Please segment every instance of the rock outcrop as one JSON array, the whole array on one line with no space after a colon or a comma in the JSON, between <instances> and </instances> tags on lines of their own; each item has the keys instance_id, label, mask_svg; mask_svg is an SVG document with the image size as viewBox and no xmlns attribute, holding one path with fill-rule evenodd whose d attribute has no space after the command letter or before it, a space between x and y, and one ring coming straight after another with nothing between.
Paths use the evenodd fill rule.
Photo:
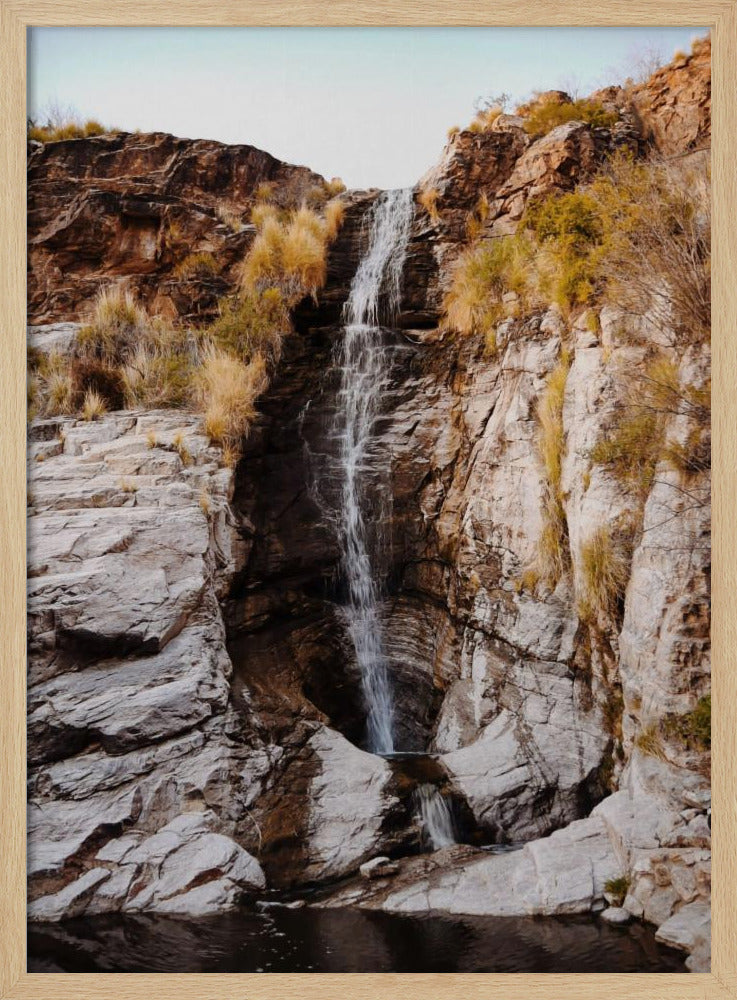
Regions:
<instances>
[{"instance_id":1,"label":"rock outcrop","mask_svg":"<svg viewBox=\"0 0 737 1000\"><path fill-rule=\"evenodd\" d=\"M286 205L299 204L311 189L320 188L324 179L306 168L284 163L251 146L228 146L213 141L183 139L160 133L142 134L115 133L82 140L67 140L43 145L33 142L28 165L28 321L40 324L83 317L101 287L115 282L134 289L143 302L162 315L200 315L215 308L218 297L232 288L234 266L240 261L256 232L248 217L261 185L268 186L272 198ZM189 255L211 253L214 267L205 274L181 274L176 270Z\"/></svg>"}]
</instances>

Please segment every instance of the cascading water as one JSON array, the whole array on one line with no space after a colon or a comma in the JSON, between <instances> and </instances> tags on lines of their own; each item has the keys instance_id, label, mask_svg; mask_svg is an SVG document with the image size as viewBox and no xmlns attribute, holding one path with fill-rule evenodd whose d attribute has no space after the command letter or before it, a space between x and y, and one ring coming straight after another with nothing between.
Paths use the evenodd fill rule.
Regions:
<instances>
[{"instance_id":1,"label":"cascading water","mask_svg":"<svg viewBox=\"0 0 737 1000\"><path fill-rule=\"evenodd\" d=\"M379 608L383 582L377 561L384 539L384 521L390 496L387 485L389 468L386 454L376 454L373 433L387 379L388 355L385 335L380 323L390 324L399 311L403 268L413 215L412 189L384 192L377 198L367 216L369 231L368 248L356 271L343 312L344 333L337 358L340 375L335 431L339 446L340 503L339 516L343 574L349 591L345 615L360 671L367 714L367 749L382 755L394 751L391 687L384 653ZM369 484L374 492L374 516L367 518Z\"/></svg>"},{"instance_id":2,"label":"cascading water","mask_svg":"<svg viewBox=\"0 0 737 1000\"><path fill-rule=\"evenodd\" d=\"M434 851L456 843L457 837L452 811L449 800L444 796L436 786L428 783L423 783L416 788L415 795L419 817L425 839L429 842Z\"/></svg>"}]
</instances>

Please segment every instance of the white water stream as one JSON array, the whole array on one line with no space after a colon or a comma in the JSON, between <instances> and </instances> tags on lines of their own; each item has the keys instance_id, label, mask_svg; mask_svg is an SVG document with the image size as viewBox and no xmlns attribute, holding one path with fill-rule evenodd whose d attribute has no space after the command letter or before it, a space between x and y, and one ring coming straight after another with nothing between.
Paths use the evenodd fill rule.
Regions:
<instances>
[{"instance_id":1,"label":"white water stream","mask_svg":"<svg viewBox=\"0 0 737 1000\"><path fill-rule=\"evenodd\" d=\"M418 786L415 792L419 816L423 831L433 850L437 850L456 843L457 837L450 803L434 785L425 783Z\"/></svg>"},{"instance_id":2,"label":"white water stream","mask_svg":"<svg viewBox=\"0 0 737 1000\"><path fill-rule=\"evenodd\" d=\"M345 615L360 671L367 716L367 746L370 751L384 755L394 751L392 692L384 652L379 607L383 584L376 551L383 545L387 510L376 504L377 484L388 483L390 456L376 452L373 427L379 415L388 372L388 350L381 322L390 326L399 311L403 268L414 210L411 188L381 193L366 216L369 233L368 248L355 273L343 312L344 334L337 359L340 372L335 431L339 446L340 504L339 516L342 568L349 592ZM374 494L374 510L369 513L367 498L370 486ZM391 498L387 488L377 494Z\"/></svg>"}]
</instances>

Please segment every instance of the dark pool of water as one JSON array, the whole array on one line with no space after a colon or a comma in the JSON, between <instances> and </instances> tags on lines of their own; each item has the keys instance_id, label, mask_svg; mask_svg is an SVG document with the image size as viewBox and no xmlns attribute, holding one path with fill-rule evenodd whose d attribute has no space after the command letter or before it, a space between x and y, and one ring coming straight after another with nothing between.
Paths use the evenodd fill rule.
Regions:
<instances>
[{"instance_id":1,"label":"dark pool of water","mask_svg":"<svg viewBox=\"0 0 737 1000\"><path fill-rule=\"evenodd\" d=\"M347 909L333 910L277 908L265 912L247 911L197 921L149 916L109 916L75 920L56 925L30 925L28 939L28 972L221 972L685 972L681 956L655 942L652 931L641 925L617 929L590 918L498 918L439 915L407 916Z\"/></svg>"}]
</instances>

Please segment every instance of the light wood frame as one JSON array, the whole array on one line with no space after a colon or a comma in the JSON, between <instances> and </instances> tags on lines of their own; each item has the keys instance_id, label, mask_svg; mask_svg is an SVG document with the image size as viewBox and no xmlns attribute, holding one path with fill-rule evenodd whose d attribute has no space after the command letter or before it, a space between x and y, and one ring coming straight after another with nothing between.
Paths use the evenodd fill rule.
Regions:
<instances>
[{"instance_id":1,"label":"light wood frame","mask_svg":"<svg viewBox=\"0 0 737 1000\"><path fill-rule=\"evenodd\" d=\"M277 0L191 0L0 0L0 288L0 542L4 585L0 609L0 998L58 1000L97 998L179 1000L202 997L235 1000L379 1000L522 998L702 1000L737 996L737 800L735 792L737 745L737 616L729 602L737 592L737 454L737 0L591 0L586 6L578 0L353 0L300 0L299 6ZM25 591L26 557L25 291L26 185L25 130L26 28L36 26L158 26L163 24L205 26L315 25L396 26L711 26L713 50L713 195L714 199L713 336L714 541L713 600L713 934L712 973L706 974L242 974L207 975L193 974L30 974L26 973L25 874Z\"/></svg>"}]
</instances>

